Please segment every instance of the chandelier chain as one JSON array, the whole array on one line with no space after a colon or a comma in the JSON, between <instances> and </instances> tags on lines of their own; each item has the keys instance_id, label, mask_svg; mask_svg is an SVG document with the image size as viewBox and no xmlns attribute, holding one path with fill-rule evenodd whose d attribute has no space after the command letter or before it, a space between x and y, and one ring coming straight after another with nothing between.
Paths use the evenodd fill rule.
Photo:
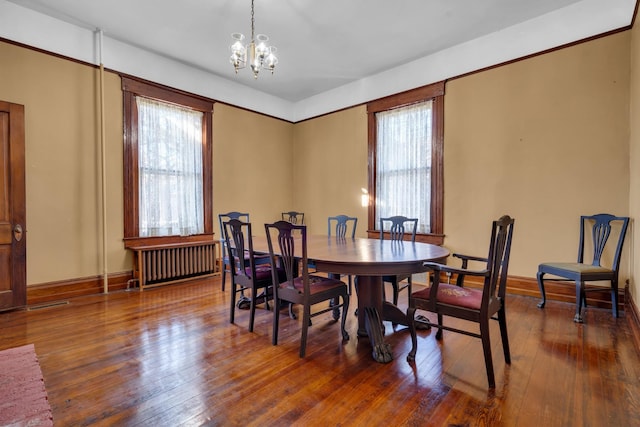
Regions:
<instances>
[{"instance_id":1,"label":"chandelier chain","mask_svg":"<svg viewBox=\"0 0 640 427\"><path fill-rule=\"evenodd\" d=\"M254 34L254 0L252 0L251 5L251 39L252 43L255 39Z\"/></svg>"}]
</instances>

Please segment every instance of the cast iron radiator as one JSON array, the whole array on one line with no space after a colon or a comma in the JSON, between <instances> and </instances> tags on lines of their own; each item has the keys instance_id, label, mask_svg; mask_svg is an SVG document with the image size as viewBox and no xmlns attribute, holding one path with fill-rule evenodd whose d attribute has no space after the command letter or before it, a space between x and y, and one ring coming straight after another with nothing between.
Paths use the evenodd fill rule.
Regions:
<instances>
[{"instance_id":1,"label":"cast iron radiator","mask_svg":"<svg viewBox=\"0 0 640 427\"><path fill-rule=\"evenodd\" d=\"M147 287L183 281L196 277L204 277L213 275L218 273L217 241L205 242L132 247L134 254L134 277L138 282L141 290Z\"/></svg>"}]
</instances>

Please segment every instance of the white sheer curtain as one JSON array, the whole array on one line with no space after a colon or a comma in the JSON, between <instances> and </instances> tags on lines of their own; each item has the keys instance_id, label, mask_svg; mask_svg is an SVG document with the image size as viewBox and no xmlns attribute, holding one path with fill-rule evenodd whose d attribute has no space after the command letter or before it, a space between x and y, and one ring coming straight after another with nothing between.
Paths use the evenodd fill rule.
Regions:
<instances>
[{"instance_id":1,"label":"white sheer curtain","mask_svg":"<svg viewBox=\"0 0 640 427\"><path fill-rule=\"evenodd\" d=\"M203 113L186 108L137 96L138 122L139 194L139 233L140 237L197 234L204 232L202 145L202 129Z\"/></svg>"},{"instance_id":2,"label":"white sheer curtain","mask_svg":"<svg viewBox=\"0 0 640 427\"><path fill-rule=\"evenodd\" d=\"M379 218L398 215L419 219L417 232L422 233L430 233L431 167L432 123L432 100L400 108L376 113L377 136L376 210L376 228L379 227Z\"/></svg>"}]
</instances>

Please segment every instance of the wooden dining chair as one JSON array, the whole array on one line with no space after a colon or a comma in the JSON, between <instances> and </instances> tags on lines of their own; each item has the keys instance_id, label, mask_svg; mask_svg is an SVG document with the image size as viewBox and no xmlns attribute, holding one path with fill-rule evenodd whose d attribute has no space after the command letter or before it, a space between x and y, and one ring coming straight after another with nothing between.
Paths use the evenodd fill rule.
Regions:
<instances>
[{"instance_id":1,"label":"wooden dining chair","mask_svg":"<svg viewBox=\"0 0 640 427\"><path fill-rule=\"evenodd\" d=\"M222 271L221 290L225 292L226 282L226 277L228 271L231 276L230 264L229 259L227 255L226 242L226 234L224 224L224 222L234 219L246 222L246 223L250 222L249 213L245 213L236 211L230 211L232 212L222 213L218 215L219 222L221 235L220 239L222 251L221 250L223 266Z\"/></svg>"},{"instance_id":2,"label":"wooden dining chair","mask_svg":"<svg viewBox=\"0 0 640 427\"><path fill-rule=\"evenodd\" d=\"M234 211L218 215L221 233L222 262L223 262L221 291L225 291L226 279L227 270L231 277L231 271L229 267L229 260L227 255L224 222L235 219L248 223L250 222L249 213L245 213ZM242 291L241 296L238 302L238 307L247 308L250 302L247 297L245 299ZM270 264L267 255L257 256L256 262L259 264ZM248 266L249 260L245 258L245 264Z\"/></svg>"},{"instance_id":3,"label":"wooden dining chair","mask_svg":"<svg viewBox=\"0 0 640 427\"><path fill-rule=\"evenodd\" d=\"M273 327L272 344L277 345L280 314L278 308L282 302L286 302L301 305L303 311L300 350L300 358L305 357L308 331L311 318L335 309L335 305L312 312L311 307L322 302L341 299L342 303L337 306L342 307L341 330L343 340L348 340L349 336L345 328L346 317L349 304L349 296L346 284L340 280L309 274L308 268L307 245L307 226L293 224L287 221L279 221L272 224L265 224L266 233L272 270L272 282L280 284L273 286L274 305L275 303ZM278 266L283 267L285 274L285 280L280 280L277 276ZM298 273L300 265L301 274Z\"/></svg>"},{"instance_id":4,"label":"wooden dining chair","mask_svg":"<svg viewBox=\"0 0 640 427\"><path fill-rule=\"evenodd\" d=\"M405 216L392 216L390 217L380 218L379 229L380 227L380 240L387 238L393 241L400 242L405 240L405 235L410 237L411 242L415 242L418 224L418 218L409 218ZM412 290L412 275L408 275L394 276L383 276L383 283L391 283L393 291L393 304L397 306L398 300L399 292L406 289L409 296ZM406 285L400 284L406 280Z\"/></svg>"},{"instance_id":5,"label":"wooden dining chair","mask_svg":"<svg viewBox=\"0 0 640 427\"><path fill-rule=\"evenodd\" d=\"M285 280L284 269L277 268L272 276L271 264L258 264L253 248L253 244L251 223L245 222L236 219L232 219L224 223L226 246L232 278L231 284L230 313L229 322L234 323L235 319L236 295L245 291L250 292L250 309L249 331L253 333L256 305L263 302L268 310L269 308L268 300L272 297L272 286L274 277L278 280Z\"/></svg>"},{"instance_id":6,"label":"wooden dining chair","mask_svg":"<svg viewBox=\"0 0 640 427\"><path fill-rule=\"evenodd\" d=\"M452 256L462 259L462 267L458 268L431 262L423 264L432 271L433 279L430 286L410 294L407 315L412 342L412 347L407 357L407 361L414 362L417 349L417 338L415 313L417 309L425 310L437 314L437 323L432 323L425 317L422 322L438 329L435 338L439 340L443 338L443 330L453 331L481 339L489 388L495 388L495 378L491 350L489 320L498 320L500 328L505 362L511 364L505 307L506 287L514 220L506 215L492 223L489 251L487 258L456 254ZM443 316L458 318L479 324L479 333L443 325ZM464 281L467 276L473 276L482 279L482 289L464 288ZM456 284L440 283L442 272L458 275ZM476 270L467 269L469 261L482 263L483 268Z\"/></svg>"},{"instance_id":7,"label":"wooden dining chair","mask_svg":"<svg viewBox=\"0 0 640 427\"><path fill-rule=\"evenodd\" d=\"M348 235L354 239L356 231L358 218L340 214L341 215L329 216L328 219L328 229L327 233L329 237L333 235L338 238L346 238Z\"/></svg>"},{"instance_id":8,"label":"wooden dining chair","mask_svg":"<svg viewBox=\"0 0 640 427\"><path fill-rule=\"evenodd\" d=\"M613 317L617 318L619 314L618 303L618 280L621 254L629 221L629 217L619 217L609 214L598 214L589 216L580 216L580 233L577 262L551 262L539 264L537 279L542 297L542 301L538 304L538 308L544 308L546 301L546 296L544 283L546 273L552 276L549 280L556 282L574 282L576 291L576 310L573 322L583 323L582 306L586 307L586 290L601 290L602 288L586 289L586 282L597 281L610 281L610 286ZM584 263L585 253L585 234L590 231L592 240L591 245L593 252L591 263ZM609 241L613 226L617 226L617 239ZM603 254L609 254L611 260L605 265ZM611 250L609 250L606 242L610 242Z\"/></svg>"},{"instance_id":9,"label":"wooden dining chair","mask_svg":"<svg viewBox=\"0 0 640 427\"><path fill-rule=\"evenodd\" d=\"M282 212L282 220L287 221L293 224L300 224L300 225L304 224L304 213L302 212L293 211L289 211L287 212Z\"/></svg>"},{"instance_id":10,"label":"wooden dining chair","mask_svg":"<svg viewBox=\"0 0 640 427\"><path fill-rule=\"evenodd\" d=\"M328 229L327 234L330 238L332 235L337 239L344 239L348 236L353 239L355 236L358 218L341 214L334 216L328 216ZM352 284L353 280L351 275L348 275L349 294L352 295Z\"/></svg>"}]
</instances>

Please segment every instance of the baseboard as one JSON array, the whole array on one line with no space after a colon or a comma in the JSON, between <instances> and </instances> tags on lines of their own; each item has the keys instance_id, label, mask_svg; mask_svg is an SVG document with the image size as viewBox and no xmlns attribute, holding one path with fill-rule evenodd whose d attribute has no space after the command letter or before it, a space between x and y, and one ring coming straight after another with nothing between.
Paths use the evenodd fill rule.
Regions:
<instances>
[{"instance_id":1,"label":"baseboard","mask_svg":"<svg viewBox=\"0 0 640 427\"><path fill-rule=\"evenodd\" d=\"M104 288L102 275L89 277L59 281L27 286L27 305L31 306L60 301L75 297L98 294L103 293ZM108 274L108 288L109 292L119 290L126 289L127 283L132 277L132 271L127 272Z\"/></svg>"},{"instance_id":2,"label":"baseboard","mask_svg":"<svg viewBox=\"0 0 640 427\"><path fill-rule=\"evenodd\" d=\"M635 345L635 346L640 354L640 313L637 306L633 300L633 298L628 298L626 304L626 312Z\"/></svg>"},{"instance_id":3,"label":"baseboard","mask_svg":"<svg viewBox=\"0 0 640 427\"><path fill-rule=\"evenodd\" d=\"M545 291L547 300L552 300L576 303L576 288L574 282L565 282L549 280L545 280ZM507 288L507 292L518 294L538 297L541 298L541 294L538 285L537 280L533 278L515 277L509 277ZM612 307L610 288L599 286L586 285L587 306L592 306L611 309ZM626 295L626 288L618 288L618 308L624 310Z\"/></svg>"},{"instance_id":4,"label":"baseboard","mask_svg":"<svg viewBox=\"0 0 640 427\"><path fill-rule=\"evenodd\" d=\"M27 287L27 305L31 306L64 300L79 296L93 295L103 293L103 279L100 275L91 277L82 278L32 285ZM507 293L541 298L540 293L536 279L516 276L509 276L507 284ZM554 300L575 303L575 286L571 284L551 281L545 281L545 289L548 300ZM611 309L610 293L608 289L599 290L589 291L587 295L587 305L592 306ZM127 272L115 273L108 275L108 286L109 292L126 289L127 283L132 277L132 271ZM626 297L625 289L619 289L619 305L621 309L631 308L637 324L640 325L640 319L637 308L631 299ZM466 286L478 288L482 287L482 280L469 276L465 280Z\"/></svg>"},{"instance_id":5,"label":"baseboard","mask_svg":"<svg viewBox=\"0 0 640 427\"><path fill-rule=\"evenodd\" d=\"M545 280L545 291L547 300L552 300L573 303L576 301L575 286L574 282L562 282L550 280ZM536 278L532 278L513 276L509 276L507 282L507 293L541 298L541 295ZM610 289L587 285L587 305L595 307L611 309L612 305L611 302ZM470 287L479 288L483 286L482 278L467 276L465 279L465 285ZM618 289L618 301L619 309L625 309L626 295L625 289ZM456 278L451 278L452 284Z\"/></svg>"}]
</instances>

